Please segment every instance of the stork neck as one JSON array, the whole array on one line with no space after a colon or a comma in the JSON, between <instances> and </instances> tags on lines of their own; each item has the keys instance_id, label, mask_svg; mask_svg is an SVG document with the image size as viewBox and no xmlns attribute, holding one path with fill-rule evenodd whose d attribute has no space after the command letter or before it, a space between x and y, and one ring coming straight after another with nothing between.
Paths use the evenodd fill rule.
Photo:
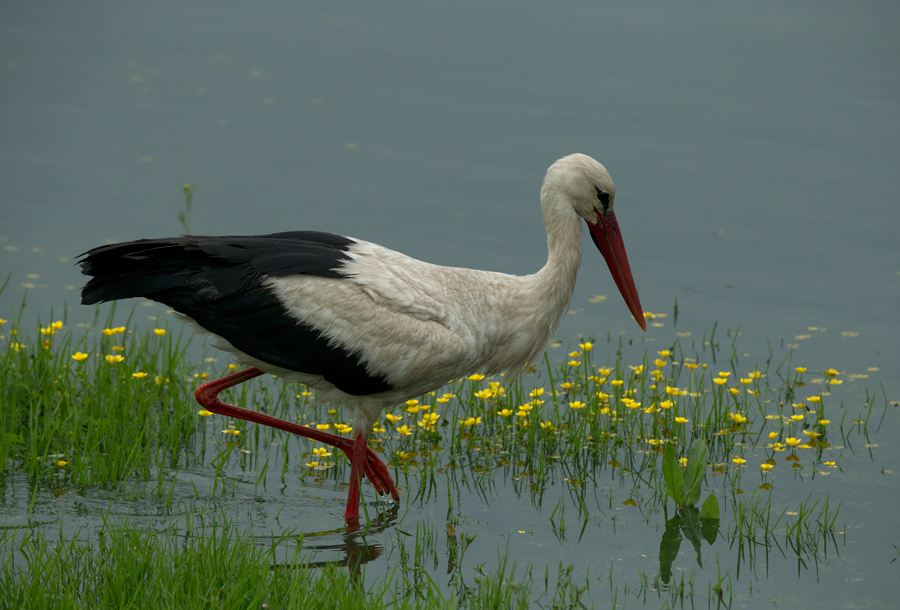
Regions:
<instances>
[{"instance_id":1,"label":"stork neck","mask_svg":"<svg viewBox=\"0 0 900 610\"><path fill-rule=\"evenodd\" d=\"M553 306L547 309L560 318L567 308L573 291L582 255L581 220L569 201L558 195L544 198L542 202L542 211L548 238L548 261L535 276L535 282L542 297L551 301Z\"/></svg>"}]
</instances>

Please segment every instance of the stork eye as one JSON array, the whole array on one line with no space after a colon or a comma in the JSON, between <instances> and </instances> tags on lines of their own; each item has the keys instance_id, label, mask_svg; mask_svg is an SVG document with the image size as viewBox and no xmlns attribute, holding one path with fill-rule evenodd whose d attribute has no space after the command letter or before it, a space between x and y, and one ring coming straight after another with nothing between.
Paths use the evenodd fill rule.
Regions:
<instances>
[{"instance_id":1,"label":"stork eye","mask_svg":"<svg viewBox=\"0 0 900 610\"><path fill-rule=\"evenodd\" d=\"M604 212L608 210L609 204L609 194L600 190L598 187L595 187L597 198L603 207Z\"/></svg>"}]
</instances>

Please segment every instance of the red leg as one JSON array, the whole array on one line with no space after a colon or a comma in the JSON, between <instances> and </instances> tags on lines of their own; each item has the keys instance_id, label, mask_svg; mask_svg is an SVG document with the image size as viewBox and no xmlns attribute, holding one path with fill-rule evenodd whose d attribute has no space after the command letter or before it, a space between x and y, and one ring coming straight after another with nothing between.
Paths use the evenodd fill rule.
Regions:
<instances>
[{"instance_id":1,"label":"red leg","mask_svg":"<svg viewBox=\"0 0 900 610\"><path fill-rule=\"evenodd\" d=\"M304 426L250 410L223 403L218 398L219 393L228 388L263 374L262 370L252 367L228 375L220 379L203 384L195 390L195 396L199 404L211 412L264 425L303 436L340 449L347 455L351 462L351 486L345 518L358 517L359 483L364 472L380 495L389 490L394 500L399 500L399 492L385 465L374 451L368 447L365 439L360 435L354 440Z\"/></svg>"},{"instance_id":2,"label":"red leg","mask_svg":"<svg viewBox=\"0 0 900 610\"><path fill-rule=\"evenodd\" d=\"M360 471L363 465L367 463L367 442L363 435L359 434L354 443L353 453L349 456L351 461L350 489L349 491L347 505L344 517L346 521L358 521L359 515L360 490L361 478L362 474Z\"/></svg>"}]
</instances>

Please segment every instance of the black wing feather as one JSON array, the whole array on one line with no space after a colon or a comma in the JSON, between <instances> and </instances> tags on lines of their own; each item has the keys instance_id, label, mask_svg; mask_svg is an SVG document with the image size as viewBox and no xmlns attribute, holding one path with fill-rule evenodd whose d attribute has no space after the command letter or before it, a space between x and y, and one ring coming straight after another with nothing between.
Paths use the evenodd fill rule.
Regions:
<instances>
[{"instance_id":1,"label":"black wing feather","mask_svg":"<svg viewBox=\"0 0 900 610\"><path fill-rule=\"evenodd\" d=\"M138 296L158 301L193 319L203 328L225 339L239 350L262 361L290 370L321 376L350 395L365 395L386 391L392 387L383 376L368 374L358 355L329 344L317 330L292 318L273 292L264 285L266 278L298 274L341 279L345 277L340 270L342 262L349 259L346 248L355 241L336 234L302 231L259 236L230 236L220 237L186 236L178 238L148 239L97 247L80 256L81 272L91 277L82 291L82 304L90 304Z\"/></svg>"}]
</instances>

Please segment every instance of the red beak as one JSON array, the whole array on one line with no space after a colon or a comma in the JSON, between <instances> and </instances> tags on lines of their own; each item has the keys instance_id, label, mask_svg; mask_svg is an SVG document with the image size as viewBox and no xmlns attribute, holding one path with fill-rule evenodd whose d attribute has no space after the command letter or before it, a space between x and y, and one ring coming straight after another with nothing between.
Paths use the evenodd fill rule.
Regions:
<instances>
[{"instance_id":1,"label":"red beak","mask_svg":"<svg viewBox=\"0 0 900 610\"><path fill-rule=\"evenodd\" d=\"M642 329L646 332L646 324L635 285L630 268L620 231L614 212L607 215L598 214L598 221L596 225L588 225L592 239L602 254L609 268L611 274L621 294L633 316Z\"/></svg>"}]
</instances>

